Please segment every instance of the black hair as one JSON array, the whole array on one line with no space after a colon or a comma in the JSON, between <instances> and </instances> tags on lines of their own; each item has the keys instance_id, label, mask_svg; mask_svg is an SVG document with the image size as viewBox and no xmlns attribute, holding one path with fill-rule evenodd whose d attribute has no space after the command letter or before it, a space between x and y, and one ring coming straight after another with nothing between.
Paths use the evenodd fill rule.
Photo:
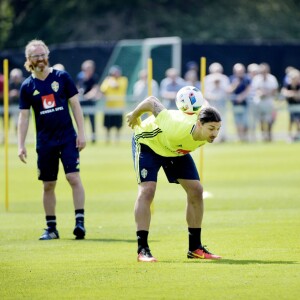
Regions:
<instances>
[{"instance_id":1,"label":"black hair","mask_svg":"<svg viewBox=\"0 0 300 300\"><path fill-rule=\"evenodd\" d=\"M200 110L199 115L199 120L203 126L205 123L214 122L221 122L221 116L219 112L214 107L208 106L210 107L204 107Z\"/></svg>"}]
</instances>

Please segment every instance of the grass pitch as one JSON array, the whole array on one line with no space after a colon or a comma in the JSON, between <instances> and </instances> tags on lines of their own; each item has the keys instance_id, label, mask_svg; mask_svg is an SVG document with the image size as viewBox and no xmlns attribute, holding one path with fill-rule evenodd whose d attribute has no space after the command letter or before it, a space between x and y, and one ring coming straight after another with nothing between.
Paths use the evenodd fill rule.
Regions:
<instances>
[{"instance_id":1,"label":"grass pitch","mask_svg":"<svg viewBox=\"0 0 300 300\"><path fill-rule=\"evenodd\" d=\"M33 146L29 146L28 164L24 165L17 159L17 146L10 146L9 181L10 192L9 213L4 210L4 178L0 176L1 203L0 212L0 299L222 299L298 299L300 292L300 216L300 144L271 143L243 144L236 143L208 145L204 147L204 188L213 195L205 200L205 213L203 227L203 241L211 251L224 257L219 261L187 260L186 255L188 239L185 218L185 194L178 185L168 184L162 171L156 195L149 240L152 251L160 262L149 264L136 262L136 247L133 208L137 190L131 157L130 141L125 141L117 146L104 144L90 145L81 153L81 173L86 192L86 220L87 236L85 241L73 240L74 212L70 189L61 170L57 187L57 220L61 239L52 241L37 241L45 225L41 198L42 190L41 183L36 178L36 156ZM0 147L1 166L3 165L4 149ZM196 151L194 157L198 165L199 155Z\"/></svg>"}]
</instances>

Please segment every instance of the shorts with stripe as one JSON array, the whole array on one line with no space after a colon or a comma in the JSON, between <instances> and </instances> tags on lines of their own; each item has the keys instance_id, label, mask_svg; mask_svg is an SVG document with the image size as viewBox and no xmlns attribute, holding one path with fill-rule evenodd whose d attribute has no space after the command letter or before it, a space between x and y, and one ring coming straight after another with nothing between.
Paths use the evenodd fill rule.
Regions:
<instances>
[{"instance_id":1,"label":"shorts with stripe","mask_svg":"<svg viewBox=\"0 0 300 300\"><path fill-rule=\"evenodd\" d=\"M157 154L149 147L146 145L137 143L133 137L132 144L132 152L135 170L138 183L150 181L154 181L157 182L158 170L162 167L170 183L178 183L178 179L196 180L200 180L198 172L193 159L189 153L185 155L176 157L165 157Z\"/></svg>"}]
</instances>

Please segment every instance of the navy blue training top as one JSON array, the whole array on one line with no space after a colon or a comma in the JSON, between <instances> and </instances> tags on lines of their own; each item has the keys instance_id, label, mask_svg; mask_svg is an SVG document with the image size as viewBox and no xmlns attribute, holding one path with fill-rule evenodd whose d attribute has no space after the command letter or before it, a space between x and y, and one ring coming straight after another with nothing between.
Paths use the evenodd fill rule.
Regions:
<instances>
[{"instance_id":1,"label":"navy blue training top","mask_svg":"<svg viewBox=\"0 0 300 300\"><path fill-rule=\"evenodd\" d=\"M246 106L247 104L247 98L246 98L242 101L238 102L236 99L238 95L244 92L251 83L251 79L247 76L245 75L241 78L239 78L235 75L231 75L229 78L231 83L235 80L239 80L239 83L235 90L233 91L232 96L232 101L233 105L242 106Z\"/></svg>"},{"instance_id":2,"label":"navy blue training top","mask_svg":"<svg viewBox=\"0 0 300 300\"><path fill-rule=\"evenodd\" d=\"M37 137L37 147L42 144L45 145L60 145L74 138L76 135L69 110L68 99L77 94L78 91L72 79L68 73L50 68L50 72L45 80L40 80L31 75L22 84L20 91L19 109L29 109L32 107L34 112L35 118Z\"/></svg>"}]
</instances>

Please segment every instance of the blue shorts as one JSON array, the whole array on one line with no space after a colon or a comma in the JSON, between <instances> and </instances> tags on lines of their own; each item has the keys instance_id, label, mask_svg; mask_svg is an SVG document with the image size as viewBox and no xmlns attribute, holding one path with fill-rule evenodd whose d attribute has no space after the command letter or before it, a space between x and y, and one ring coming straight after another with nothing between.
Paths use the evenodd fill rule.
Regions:
<instances>
[{"instance_id":1,"label":"blue shorts","mask_svg":"<svg viewBox=\"0 0 300 300\"><path fill-rule=\"evenodd\" d=\"M165 173L169 182L172 183L178 183L178 179L196 180L200 180L198 172L193 159L189 153L183 156L173 157L167 157L161 156L157 154L149 147L143 144L136 145L134 138L132 141L132 151L135 169L138 183L144 182L153 181L157 182L157 178L160 167L163 167Z\"/></svg>"},{"instance_id":2,"label":"blue shorts","mask_svg":"<svg viewBox=\"0 0 300 300\"><path fill-rule=\"evenodd\" d=\"M56 181L59 169L59 159L62 162L64 169L65 174L76 172L79 172L79 151L76 147L76 138L64 144L60 145L53 146L45 145L39 145L36 150L38 157L37 161L38 173L38 179L44 181Z\"/></svg>"},{"instance_id":3,"label":"blue shorts","mask_svg":"<svg viewBox=\"0 0 300 300\"><path fill-rule=\"evenodd\" d=\"M236 105L234 106L233 107L233 112L235 124L237 126L241 126L247 128L248 128L248 107L246 106L240 105Z\"/></svg>"}]
</instances>

